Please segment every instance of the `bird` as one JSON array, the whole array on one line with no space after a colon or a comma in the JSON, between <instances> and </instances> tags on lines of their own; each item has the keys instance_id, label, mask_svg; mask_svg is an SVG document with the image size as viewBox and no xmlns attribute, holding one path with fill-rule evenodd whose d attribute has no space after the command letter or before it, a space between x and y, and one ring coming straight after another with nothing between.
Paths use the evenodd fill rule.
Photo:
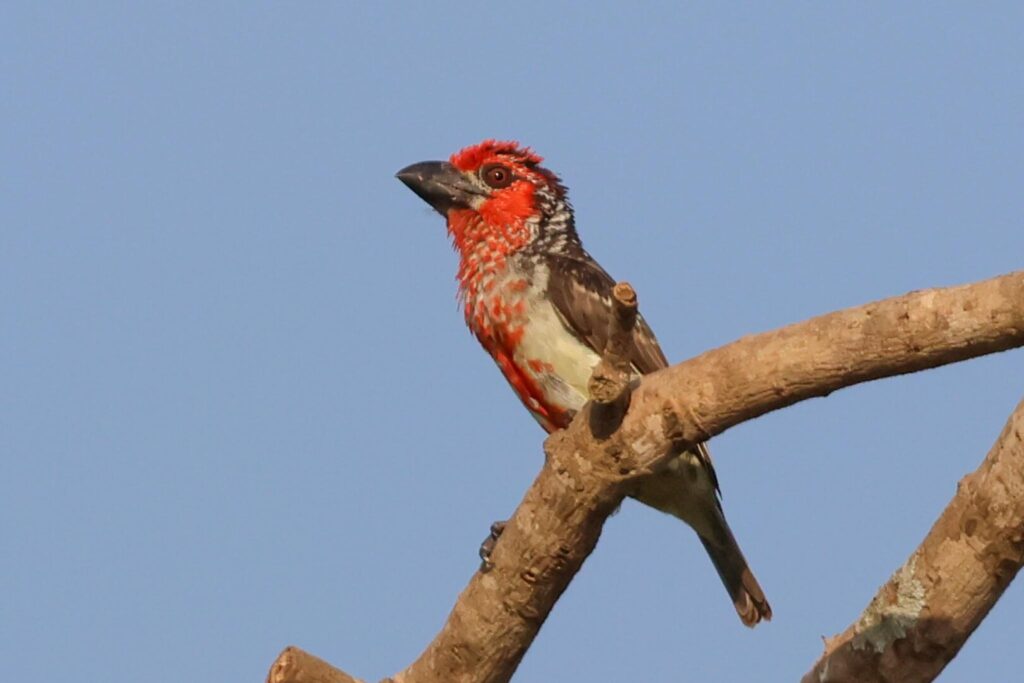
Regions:
<instances>
[{"instance_id":1,"label":"bird","mask_svg":"<svg viewBox=\"0 0 1024 683\"><path fill-rule=\"evenodd\" d=\"M582 246L565 186L559 176L542 165L543 157L516 142L488 139L452 154L448 160L417 162L400 170L395 176L446 220L447 232L458 255L457 287L466 323L528 411L548 434L566 427L589 399L588 381L604 350L613 313L612 290L616 282ZM773 613L725 518L716 474L707 445L701 443L672 456L665 470L647 479L632 496L642 503L684 521L696 532L720 577L743 624L753 627ZM632 337L632 370L638 377L667 367L668 361L643 315L638 315Z\"/></svg>"}]
</instances>

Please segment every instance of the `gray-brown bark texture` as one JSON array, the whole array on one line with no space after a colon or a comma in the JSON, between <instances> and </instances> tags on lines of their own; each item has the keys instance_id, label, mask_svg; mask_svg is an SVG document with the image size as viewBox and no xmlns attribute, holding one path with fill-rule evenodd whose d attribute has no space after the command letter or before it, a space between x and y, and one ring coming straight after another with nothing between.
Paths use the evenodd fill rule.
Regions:
<instances>
[{"instance_id":1,"label":"gray-brown bark texture","mask_svg":"<svg viewBox=\"0 0 1024 683\"><path fill-rule=\"evenodd\" d=\"M969 285L921 291L825 315L774 331L751 336L643 378L629 398L628 411L614 430L592 429L606 423L606 415L593 416L589 405L566 430L551 435L545 443L545 464L507 525L491 555L492 569L475 574L457 601L442 630L416 661L394 677L395 683L489 683L509 680L554 604L596 544L605 520L638 481L662 465L671 448L703 441L735 425L771 411L857 383L938 366L1024 345L1024 271ZM283 676L273 680L280 683L316 680ZM614 358L604 365L615 367Z\"/></svg>"},{"instance_id":2,"label":"gray-brown bark texture","mask_svg":"<svg viewBox=\"0 0 1024 683\"><path fill-rule=\"evenodd\" d=\"M827 641L826 652L802 681L806 683L914 683L933 680L956 654L991 609L1024 564L1024 402L1020 402L981 466L961 481L956 494L919 547L881 589L858 620L838 636Z\"/></svg>"}]
</instances>

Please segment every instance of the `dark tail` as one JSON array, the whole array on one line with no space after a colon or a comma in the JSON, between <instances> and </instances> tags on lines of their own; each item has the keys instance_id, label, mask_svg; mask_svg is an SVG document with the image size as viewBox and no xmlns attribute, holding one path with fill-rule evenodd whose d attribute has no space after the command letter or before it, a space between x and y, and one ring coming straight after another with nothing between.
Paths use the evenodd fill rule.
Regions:
<instances>
[{"instance_id":1,"label":"dark tail","mask_svg":"<svg viewBox=\"0 0 1024 683\"><path fill-rule=\"evenodd\" d=\"M772 611L763 591L750 569L724 517L717 515L721 523L717 527L714 540L699 536L732 600L741 621L748 627L753 627L762 620L771 621Z\"/></svg>"}]
</instances>

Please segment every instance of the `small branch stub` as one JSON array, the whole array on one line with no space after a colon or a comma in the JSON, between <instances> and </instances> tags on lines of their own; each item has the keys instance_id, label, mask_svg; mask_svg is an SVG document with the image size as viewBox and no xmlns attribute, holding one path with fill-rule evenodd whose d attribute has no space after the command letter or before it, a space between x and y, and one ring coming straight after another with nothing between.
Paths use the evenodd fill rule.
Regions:
<instances>
[{"instance_id":1,"label":"small branch stub","mask_svg":"<svg viewBox=\"0 0 1024 683\"><path fill-rule=\"evenodd\" d=\"M265 683L364 683L362 680L352 677L322 660L294 646L290 646L285 648L271 666Z\"/></svg>"},{"instance_id":2,"label":"small branch stub","mask_svg":"<svg viewBox=\"0 0 1024 683\"><path fill-rule=\"evenodd\" d=\"M619 282L613 289L613 314L609 323L608 341L601 360L594 369L588 387L592 401L590 409L590 432L598 439L608 438L619 426L628 407L634 373L632 368L634 348L633 333L638 313L638 304L636 292L628 282Z\"/></svg>"}]
</instances>

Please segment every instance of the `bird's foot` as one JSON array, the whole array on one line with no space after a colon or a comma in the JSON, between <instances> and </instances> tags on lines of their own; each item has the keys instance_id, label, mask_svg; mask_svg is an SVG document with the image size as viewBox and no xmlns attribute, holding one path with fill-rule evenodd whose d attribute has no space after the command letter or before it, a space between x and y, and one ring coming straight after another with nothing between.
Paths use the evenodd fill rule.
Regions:
<instances>
[{"instance_id":1,"label":"bird's foot","mask_svg":"<svg viewBox=\"0 0 1024 683\"><path fill-rule=\"evenodd\" d=\"M497 541L506 527L507 521L496 521L491 525L489 535L481 544L479 550L479 555L481 559L481 564L480 571L484 572L488 571L493 567L493 563L490 558Z\"/></svg>"}]
</instances>

